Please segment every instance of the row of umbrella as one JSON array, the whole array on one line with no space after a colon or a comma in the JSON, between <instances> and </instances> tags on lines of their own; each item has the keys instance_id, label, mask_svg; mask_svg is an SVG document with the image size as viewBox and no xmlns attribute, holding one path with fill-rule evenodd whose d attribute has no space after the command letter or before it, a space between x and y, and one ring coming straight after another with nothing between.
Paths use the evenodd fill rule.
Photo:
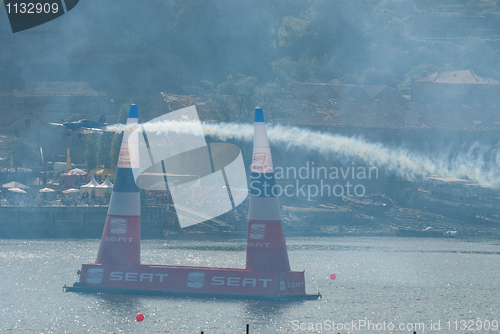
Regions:
<instances>
[{"instance_id":1,"label":"row of umbrella","mask_svg":"<svg viewBox=\"0 0 500 334\"><path fill-rule=\"evenodd\" d=\"M82 191L80 189L72 188L62 191L62 192L66 194L71 193L77 193ZM55 190L50 188L44 188L39 190L40 193L48 193L55 192Z\"/></svg>"},{"instance_id":2,"label":"row of umbrella","mask_svg":"<svg viewBox=\"0 0 500 334\"><path fill-rule=\"evenodd\" d=\"M13 187L11 188L5 187L5 185L2 186L9 189L6 190L17 193L23 193L23 194L27 193L27 192L19 187ZM55 192L55 190L50 188L44 188L39 190L40 193L48 193ZM77 189L68 189L73 191L63 191L63 193L79 192L81 190Z\"/></svg>"},{"instance_id":3,"label":"row of umbrella","mask_svg":"<svg viewBox=\"0 0 500 334\"><path fill-rule=\"evenodd\" d=\"M10 191L17 193L25 193L27 192L22 189L26 189L30 188L30 187L21 183L14 181L2 185L2 187L6 188Z\"/></svg>"},{"instance_id":4,"label":"row of umbrella","mask_svg":"<svg viewBox=\"0 0 500 334\"><path fill-rule=\"evenodd\" d=\"M64 194L73 193L78 193L82 191L80 189L72 188L70 189L69 189L62 191ZM18 193L24 193L22 194L28 193L22 189L18 188L10 188L7 190ZM55 192L55 190L50 188L44 188L39 190L40 193L48 193Z\"/></svg>"},{"instance_id":5,"label":"row of umbrella","mask_svg":"<svg viewBox=\"0 0 500 334\"><path fill-rule=\"evenodd\" d=\"M115 175L116 173L115 171L109 168L102 168L98 169L95 169L93 172L94 175L104 176L111 175ZM88 173L87 172L83 170L78 168L74 168L68 172L68 174L73 175L85 175Z\"/></svg>"},{"instance_id":6,"label":"row of umbrella","mask_svg":"<svg viewBox=\"0 0 500 334\"><path fill-rule=\"evenodd\" d=\"M94 176L91 181L87 184L80 187L82 188L91 190L92 188L103 189L112 189L113 185L107 176L106 180L101 184L97 183ZM29 189L30 187L16 181L14 181L2 185L3 188L7 188L10 191L17 193L26 193L25 189ZM63 191L64 194L81 192L81 189L71 188ZM48 193L55 192L55 190L50 188L44 188L39 190L40 193Z\"/></svg>"}]
</instances>

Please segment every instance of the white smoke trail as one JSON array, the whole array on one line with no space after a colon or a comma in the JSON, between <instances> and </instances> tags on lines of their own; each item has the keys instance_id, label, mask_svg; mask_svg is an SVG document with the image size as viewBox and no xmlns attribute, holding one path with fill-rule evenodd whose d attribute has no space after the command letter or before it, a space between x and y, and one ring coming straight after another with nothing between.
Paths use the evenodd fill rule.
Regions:
<instances>
[{"instance_id":1,"label":"white smoke trail","mask_svg":"<svg viewBox=\"0 0 500 334\"><path fill-rule=\"evenodd\" d=\"M374 143L358 138L318 132L296 127L275 125L277 126L268 126L267 132L271 143L284 145L289 149L298 148L317 151L322 154L328 155L332 154L351 159L357 158L374 167L387 169L409 180L423 179L430 175L437 175L441 177L466 178L484 187L500 188L500 175L497 162L500 162L500 152L496 152L496 158L493 165L486 164L483 157L487 152L481 150L478 145L474 145L467 151L450 160L446 157L430 158L399 148L389 148L379 143ZM218 124L202 123L203 134L218 138L222 140L231 139L253 141L253 125L247 124L223 123ZM199 124L191 122L163 121L164 122L144 123L139 125L147 132L161 133L174 132L188 134L199 134ZM138 125L114 125L107 128L112 131L133 131Z\"/></svg>"}]
</instances>

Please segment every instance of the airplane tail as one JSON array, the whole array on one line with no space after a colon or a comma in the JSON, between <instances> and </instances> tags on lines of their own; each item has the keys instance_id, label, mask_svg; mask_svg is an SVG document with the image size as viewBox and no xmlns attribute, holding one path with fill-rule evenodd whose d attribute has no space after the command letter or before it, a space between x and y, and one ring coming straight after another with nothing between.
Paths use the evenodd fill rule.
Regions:
<instances>
[{"instance_id":1,"label":"airplane tail","mask_svg":"<svg viewBox=\"0 0 500 334\"><path fill-rule=\"evenodd\" d=\"M106 122L105 115L102 115L99 120L99 122L98 120L99 124L105 124Z\"/></svg>"}]
</instances>

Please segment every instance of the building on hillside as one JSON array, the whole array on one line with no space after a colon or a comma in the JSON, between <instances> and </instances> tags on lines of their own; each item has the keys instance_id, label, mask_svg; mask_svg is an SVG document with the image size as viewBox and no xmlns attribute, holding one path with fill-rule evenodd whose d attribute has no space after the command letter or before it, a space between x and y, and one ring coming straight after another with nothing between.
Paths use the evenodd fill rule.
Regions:
<instances>
[{"instance_id":1,"label":"building on hillside","mask_svg":"<svg viewBox=\"0 0 500 334\"><path fill-rule=\"evenodd\" d=\"M496 103L500 102L500 81L481 77L469 70L462 71L453 71L437 72L422 79L412 81L411 94L412 101L417 102L428 102L451 101L469 103L471 102Z\"/></svg>"},{"instance_id":2,"label":"building on hillside","mask_svg":"<svg viewBox=\"0 0 500 334\"><path fill-rule=\"evenodd\" d=\"M303 83L291 86L296 98L275 99L275 104L282 110L278 114L270 109L268 121L273 123L303 127L319 131L348 136L356 136L375 143L380 143L389 147L400 147L422 153L429 154L445 150L458 150L476 142L489 146L500 143L500 104L488 103L484 101L478 102L472 93L459 100L441 100L424 103L402 97L396 90L386 86L367 86L320 84ZM164 101L170 111L195 104L202 120L211 119L207 117L209 109L217 108L209 98L163 93ZM492 82L491 86L496 86L493 81L480 79L474 75L476 82ZM302 158L298 155L289 155L289 159L296 157L299 162ZM466 77L468 72L461 74Z\"/></svg>"},{"instance_id":3,"label":"building on hillside","mask_svg":"<svg viewBox=\"0 0 500 334\"><path fill-rule=\"evenodd\" d=\"M409 100L401 97L381 99L375 98L369 99L359 92L356 99L347 94L341 95L336 85L308 84L296 85L298 91L295 99L284 99L279 102L280 107L289 115L272 118L274 123L304 127L317 131L357 138L367 142L379 145L390 150L397 148L405 150L413 155L424 157L455 156L474 147L480 147L483 152L492 152L500 143L500 103L495 103L478 97L483 84L489 87L490 92L498 87L496 81L479 78L470 71L430 76L438 80L436 85L441 85L450 90L461 88L461 84L455 86L444 78L463 78L475 82L462 85L471 90L459 99L434 99L424 103L413 99ZM274 152L278 163L290 166L299 166L306 161L314 162L316 167L340 163L349 165L354 162L356 166L360 162L349 161L334 155L330 156L313 151L294 150L294 154L281 154L281 149ZM351 90L363 91L369 96L364 87L352 87ZM422 85L428 83L430 79L421 81ZM434 90L429 87L429 94Z\"/></svg>"},{"instance_id":4,"label":"building on hillside","mask_svg":"<svg viewBox=\"0 0 500 334\"><path fill-rule=\"evenodd\" d=\"M74 138L66 135L64 128L52 126L48 123L57 123L67 121L74 113L80 113L85 118L94 118L94 115L107 114L112 114L116 104L105 93L96 91L86 82L53 81L55 82L40 82L32 83L22 90L0 91L0 133L9 136L21 137L38 149L42 148L44 155L44 162L55 161L65 161L66 152L69 147L72 152L73 158L76 163L83 163L83 155L86 143L80 138Z\"/></svg>"},{"instance_id":5,"label":"building on hillside","mask_svg":"<svg viewBox=\"0 0 500 334\"><path fill-rule=\"evenodd\" d=\"M449 41L451 39L469 39L472 37L483 39L488 39L497 40L500 33L500 15L489 14L482 16L444 15L438 16L413 16L408 18L410 30L409 31L411 35L421 38L432 38L433 40L440 39Z\"/></svg>"},{"instance_id":6,"label":"building on hillside","mask_svg":"<svg viewBox=\"0 0 500 334\"><path fill-rule=\"evenodd\" d=\"M403 97L394 90L383 86L367 86L312 84L297 84L293 87L295 98L275 99L274 104L278 110L265 109L267 123L294 126L319 132L359 139L360 149L371 150L380 149L380 154L385 156L389 152L400 152L424 159L447 159L452 158L475 147L486 153L484 158L488 159L487 152L493 152L500 142L500 104L479 102L473 98L456 101L444 100L425 103L413 101ZM293 185L297 191L292 193L297 195L289 200L304 199L299 190L301 185L315 184L321 190L321 180L318 176L318 168L326 168L329 173L337 167L339 179L322 180L324 185L326 181L332 190L336 185L340 189L347 190L347 181L351 186L362 185L367 194L392 193L408 201L408 194L416 192L416 184L399 177L392 168L385 168L381 165L373 166L371 161L364 161L358 157L333 153L326 149L324 151L297 147L290 148L283 144L274 142L273 158L277 182L283 187ZM209 97L178 95L163 93L164 102L169 110L175 110L195 104L202 120L210 119L210 110L218 107ZM251 145L241 141L236 143L241 147L244 160L251 159ZM352 173L353 168L365 171L368 179L363 179ZM320 200L342 201L336 195ZM347 177L342 176L341 167ZM313 178L313 169L317 172ZM303 174L298 174L301 167ZM352 148L346 146L347 152ZM321 143L315 142L316 147ZM291 171L289 176L287 168Z\"/></svg>"},{"instance_id":7,"label":"building on hillside","mask_svg":"<svg viewBox=\"0 0 500 334\"><path fill-rule=\"evenodd\" d=\"M0 159L3 160L5 159L6 155L7 143L10 139L10 136L3 134L0 133Z\"/></svg>"},{"instance_id":8,"label":"building on hillside","mask_svg":"<svg viewBox=\"0 0 500 334\"><path fill-rule=\"evenodd\" d=\"M73 162L77 164L84 164L85 137L77 134L72 134L63 128L49 125L49 123L60 123L85 119L98 120L101 115L105 115L107 124L114 124L119 111L124 102L132 102L140 105L141 117L147 117L148 114L157 115L164 113L167 109L160 94L149 96L111 96L106 92L95 90L88 82L82 81L77 82L61 81L41 82L33 83L23 90L0 91L0 134L24 138L37 148L42 147L46 162L53 161L65 161L66 151L70 147Z\"/></svg>"},{"instance_id":9,"label":"building on hillside","mask_svg":"<svg viewBox=\"0 0 500 334\"><path fill-rule=\"evenodd\" d=\"M393 88L386 86L378 85L350 85L332 84L310 83L299 83L292 85L291 90L297 99L313 100L355 100L360 101L381 100L397 102L398 101L402 101L403 97Z\"/></svg>"},{"instance_id":10,"label":"building on hillside","mask_svg":"<svg viewBox=\"0 0 500 334\"><path fill-rule=\"evenodd\" d=\"M15 137L22 138L32 145L38 150L41 148L44 156L44 162L65 161L67 148L70 148L75 161L82 164L83 155L85 147L85 141L75 136L70 137L66 135L66 132L61 128L49 125L48 116L42 113L26 112L24 113L3 114L2 120L3 124L0 125L0 133L7 138L11 138ZM5 158L5 149L0 157ZM9 141L6 138L5 143Z\"/></svg>"}]
</instances>

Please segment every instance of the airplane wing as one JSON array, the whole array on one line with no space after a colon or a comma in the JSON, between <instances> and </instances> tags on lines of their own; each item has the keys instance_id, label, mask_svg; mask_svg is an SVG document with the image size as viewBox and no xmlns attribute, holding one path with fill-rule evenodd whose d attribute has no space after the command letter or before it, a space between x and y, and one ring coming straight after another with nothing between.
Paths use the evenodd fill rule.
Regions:
<instances>
[{"instance_id":1,"label":"airplane wing","mask_svg":"<svg viewBox=\"0 0 500 334\"><path fill-rule=\"evenodd\" d=\"M81 127L80 129L85 132L112 132L114 131L109 131L105 129L95 128L91 128Z\"/></svg>"},{"instance_id":2,"label":"airplane wing","mask_svg":"<svg viewBox=\"0 0 500 334\"><path fill-rule=\"evenodd\" d=\"M47 124L58 126L63 126L64 128L64 124L58 123L49 123Z\"/></svg>"}]
</instances>

